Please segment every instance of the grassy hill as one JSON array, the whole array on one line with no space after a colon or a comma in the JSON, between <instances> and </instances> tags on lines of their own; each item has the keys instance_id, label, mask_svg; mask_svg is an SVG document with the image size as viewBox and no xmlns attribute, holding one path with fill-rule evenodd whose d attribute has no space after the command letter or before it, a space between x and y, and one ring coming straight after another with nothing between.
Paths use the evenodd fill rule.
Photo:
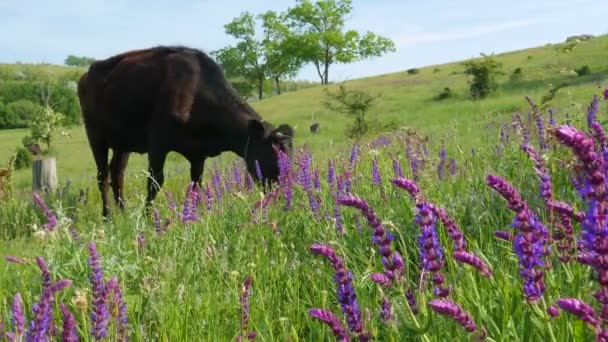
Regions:
<instances>
[{"instance_id":1,"label":"grassy hill","mask_svg":"<svg viewBox=\"0 0 608 342\"><path fill-rule=\"evenodd\" d=\"M490 98L480 101L471 101L468 94L468 76L464 74L461 62L423 67L414 75L402 72L354 80L346 82L346 86L382 94L377 106L373 108L370 117L385 123L393 122L399 127L410 127L433 139L447 141L451 151L467 150L476 145L487 131L486 126L504 122L517 112L525 113L530 110L523 97L528 95L537 101L554 86L564 83L569 85L559 91L552 105L556 107L558 117L581 112L585 106L574 99L587 99L595 90L595 83L608 79L608 36L602 36L578 43L555 44L497 55L497 60L502 63L504 75L499 78L500 87L498 92ZM296 144L301 145L306 144L313 149L330 153L349 144L343 132L348 119L323 107L324 87L317 86L269 98L253 104L263 117L274 123L289 123L296 128ZM58 173L62 180L69 179L76 183L94 184L94 165L82 126L70 129L71 139L59 138L54 153L58 160ZM0 69L0 75L8 75L26 71L32 74L51 73L62 77L83 71L79 69L44 65L2 65ZM0 131L0 163L6 162L26 132L22 130ZM133 155L128 172L132 175L145 169L145 157ZM15 177L17 188L29 187L30 171L18 171ZM184 161L180 156L174 155L169 158L168 169L182 169ZM455 95L441 102L434 99L447 86ZM314 135L307 129L312 121L321 123L321 133ZM573 71L585 65L590 68L591 74L580 77ZM516 68L522 68L522 77L518 80L512 80L511 75Z\"/></svg>"}]
</instances>

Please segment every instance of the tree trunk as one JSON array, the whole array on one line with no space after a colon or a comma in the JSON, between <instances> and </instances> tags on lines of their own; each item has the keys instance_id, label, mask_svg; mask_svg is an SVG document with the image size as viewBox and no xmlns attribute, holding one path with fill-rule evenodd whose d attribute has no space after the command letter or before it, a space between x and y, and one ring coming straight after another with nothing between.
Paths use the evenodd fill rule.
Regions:
<instances>
[{"instance_id":1,"label":"tree trunk","mask_svg":"<svg viewBox=\"0 0 608 342\"><path fill-rule=\"evenodd\" d=\"M330 66L329 62L326 62L324 68L324 83L325 85L329 84L328 82L329 66Z\"/></svg>"},{"instance_id":2,"label":"tree trunk","mask_svg":"<svg viewBox=\"0 0 608 342\"><path fill-rule=\"evenodd\" d=\"M34 160L32 167L32 186L34 192L49 191L57 189L57 181L56 162L55 158L43 158Z\"/></svg>"},{"instance_id":3,"label":"tree trunk","mask_svg":"<svg viewBox=\"0 0 608 342\"><path fill-rule=\"evenodd\" d=\"M276 87L277 95L281 95L280 81L279 77L275 77L275 83Z\"/></svg>"},{"instance_id":4,"label":"tree trunk","mask_svg":"<svg viewBox=\"0 0 608 342\"><path fill-rule=\"evenodd\" d=\"M320 68L320 64L318 60L313 61L313 62L316 68L321 81L321 84L324 84L324 78Z\"/></svg>"}]
</instances>

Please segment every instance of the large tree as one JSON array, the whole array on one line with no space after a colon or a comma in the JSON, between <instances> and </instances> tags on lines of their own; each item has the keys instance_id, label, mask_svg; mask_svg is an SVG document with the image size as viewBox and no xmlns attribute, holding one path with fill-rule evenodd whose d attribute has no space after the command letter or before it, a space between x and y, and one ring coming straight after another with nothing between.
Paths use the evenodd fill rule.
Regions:
<instances>
[{"instance_id":1,"label":"large tree","mask_svg":"<svg viewBox=\"0 0 608 342\"><path fill-rule=\"evenodd\" d=\"M350 63L355 61L373 57L377 57L389 52L395 51L394 43L389 39L370 32L362 34L355 30L345 30L345 21L352 12L353 8L351 0L320 0L315 2L308 0L297 0L297 5L289 9L287 15L296 33L299 56L305 61L313 63L323 84L328 84L330 66L337 63Z\"/></svg>"},{"instance_id":2,"label":"large tree","mask_svg":"<svg viewBox=\"0 0 608 342\"><path fill-rule=\"evenodd\" d=\"M294 41L288 27L282 23L283 17L275 12L269 11L257 17L263 32L259 35L256 31L256 17L249 12L245 12L225 25L225 32L237 40L237 44L212 52L224 69L228 77L246 81L254 85L259 99L263 97L265 80L270 79L274 82L278 93L280 93L280 81L295 75L302 64L293 51ZM248 89L243 83L241 89Z\"/></svg>"},{"instance_id":3,"label":"large tree","mask_svg":"<svg viewBox=\"0 0 608 342\"><path fill-rule=\"evenodd\" d=\"M255 20L254 16L248 12L244 12L238 17L234 19L229 23L225 25L225 32L238 40L236 46L229 46L212 53L219 61L228 77L239 77L247 80L255 84L258 94L258 99L263 99L263 85L265 78L265 63L263 57L263 52L262 43L256 39Z\"/></svg>"},{"instance_id":4,"label":"large tree","mask_svg":"<svg viewBox=\"0 0 608 342\"><path fill-rule=\"evenodd\" d=\"M90 57L82 57L71 55L69 55L65 60L65 65L70 66L88 67L91 64L95 61L95 59Z\"/></svg>"},{"instance_id":5,"label":"large tree","mask_svg":"<svg viewBox=\"0 0 608 342\"><path fill-rule=\"evenodd\" d=\"M259 16L262 22L262 27L264 31L264 37L262 41L264 55L266 66L267 77L273 81L276 89L277 94L281 94L281 90L280 81L295 76L302 66L303 62L299 57L297 53L297 43L293 34L285 23L285 16L272 11L269 11Z\"/></svg>"}]
</instances>

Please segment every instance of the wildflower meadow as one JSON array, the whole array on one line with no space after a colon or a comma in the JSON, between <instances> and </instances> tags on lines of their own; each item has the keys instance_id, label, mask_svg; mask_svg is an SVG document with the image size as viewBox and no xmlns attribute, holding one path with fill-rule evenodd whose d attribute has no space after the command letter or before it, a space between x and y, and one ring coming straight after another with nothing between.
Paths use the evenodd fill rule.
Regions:
<instances>
[{"instance_id":1,"label":"wildflower meadow","mask_svg":"<svg viewBox=\"0 0 608 342\"><path fill-rule=\"evenodd\" d=\"M208 165L202 185L182 183L181 187L166 186L148 211L143 204L144 187L129 195L126 212L116 210L111 220L101 221L97 196L66 187L51 193L35 194L25 201L14 197L0 203L2 218L30 228L26 233L3 232L13 241L0 263L0 340L9 341L239 341L248 340L313 341L408 341L608 341L608 142L603 125L608 106L608 90L599 90L581 115L565 115L557 108L540 107L533 98L520 99L530 110L492 127L486 142L466 151L432 138L422 139L412 131L401 130L354 142L348 150L329 156L299 144L291 157L277 149L280 170L279 183L264 189L255 183L240 160Z\"/></svg>"}]
</instances>

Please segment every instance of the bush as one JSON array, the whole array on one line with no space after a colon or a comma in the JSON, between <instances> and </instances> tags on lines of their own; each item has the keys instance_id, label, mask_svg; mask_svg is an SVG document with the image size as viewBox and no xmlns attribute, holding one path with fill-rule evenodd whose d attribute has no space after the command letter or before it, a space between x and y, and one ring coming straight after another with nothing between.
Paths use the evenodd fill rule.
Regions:
<instances>
[{"instance_id":1,"label":"bush","mask_svg":"<svg viewBox=\"0 0 608 342\"><path fill-rule=\"evenodd\" d=\"M511 75L511 81L519 81L523 79L523 71L521 67L517 67L513 72Z\"/></svg>"},{"instance_id":2,"label":"bush","mask_svg":"<svg viewBox=\"0 0 608 342\"><path fill-rule=\"evenodd\" d=\"M440 72L440 68L434 68L433 73L439 73Z\"/></svg>"},{"instance_id":3,"label":"bush","mask_svg":"<svg viewBox=\"0 0 608 342\"><path fill-rule=\"evenodd\" d=\"M370 110L375 104L380 95L372 95L362 90L354 90L348 89L341 83L337 92L333 93L326 88L326 99L324 104L329 110L341 113L353 117L353 122L347 129L346 133L348 137L357 139L360 138L370 131L370 123L366 116Z\"/></svg>"},{"instance_id":4,"label":"bush","mask_svg":"<svg viewBox=\"0 0 608 342\"><path fill-rule=\"evenodd\" d=\"M503 74L501 70L502 64L498 62L490 55L486 55L482 54L483 59L468 61L464 63L465 68L464 73L473 76L473 79L470 83L470 94L473 99L482 99L493 93L497 90L498 86L496 79L497 76Z\"/></svg>"},{"instance_id":5,"label":"bush","mask_svg":"<svg viewBox=\"0 0 608 342\"><path fill-rule=\"evenodd\" d=\"M0 124L0 128L25 128L41 110L43 108L30 100L22 99L10 103L4 106L4 110L0 112Z\"/></svg>"},{"instance_id":6,"label":"bush","mask_svg":"<svg viewBox=\"0 0 608 342\"><path fill-rule=\"evenodd\" d=\"M436 100L440 101L446 99L450 98L453 96L453 92L452 91L449 87L445 87L441 93L440 93L436 96Z\"/></svg>"},{"instance_id":7,"label":"bush","mask_svg":"<svg viewBox=\"0 0 608 342\"><path fill-rule=\"evenodd\" d=\"M27 148L23 147L19 147L16 149L14 165L15 170L17 170L27 168L31 166L32 162L32 156Z\"/></svg>"},{"instance_id":8,"label":"bush","mask_svg":"<svg viewBox=\"0 0 608 342\"><path fill-rule=\"evenodd\" d=\"M575 70L578 76L583 76L591 74L591 71L588 65L585 65Z\"/></svg>"},{"instance_id":9,"label":"bush","mask_svg":"<svg viewBox=\"0 0 608 342\"><path fill-rule=\"evenodd\" d=\"M412 69L408 69L407 72L408 74L413 75L417 74L419 73L419 69L415 68L410 68Z\"/></svg>"}]
</instances>

